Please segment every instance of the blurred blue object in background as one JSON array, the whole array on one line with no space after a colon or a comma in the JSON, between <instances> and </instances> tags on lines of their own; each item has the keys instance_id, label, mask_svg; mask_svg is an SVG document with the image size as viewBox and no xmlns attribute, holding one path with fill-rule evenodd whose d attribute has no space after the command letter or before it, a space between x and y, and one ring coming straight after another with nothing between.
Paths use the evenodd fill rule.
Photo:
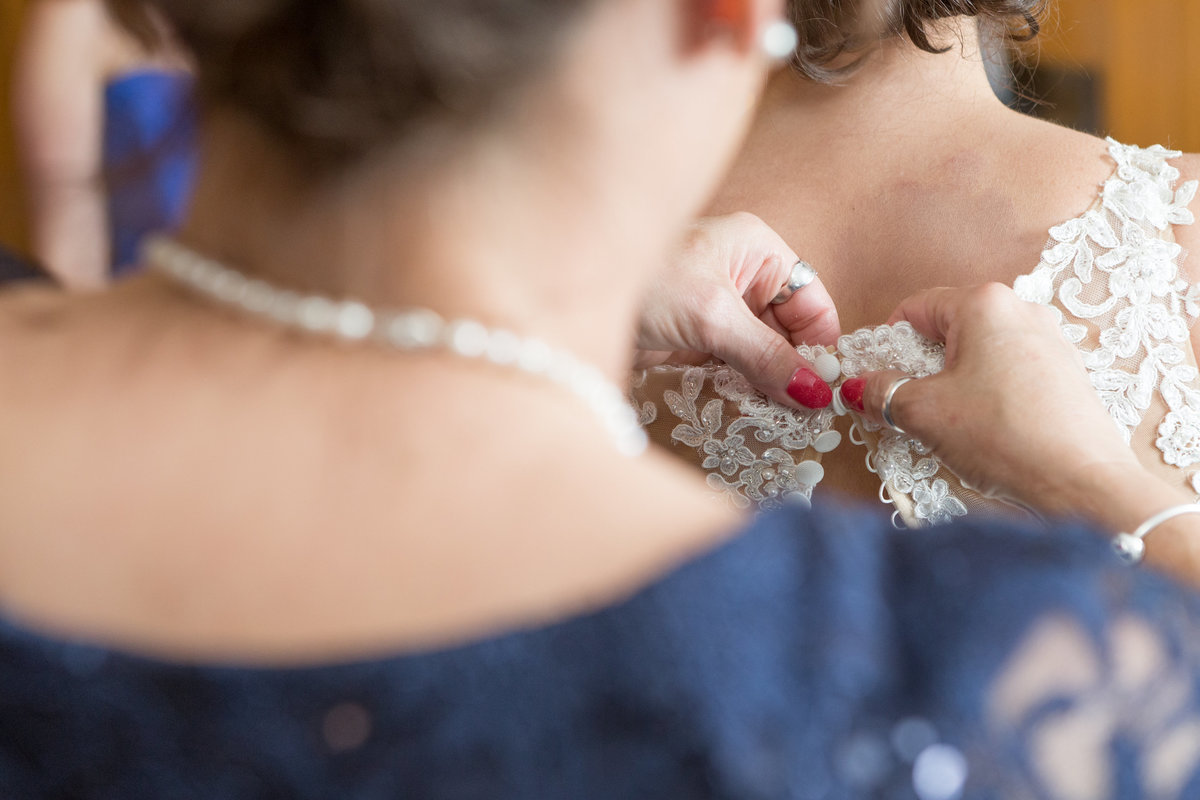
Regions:
<instances>
[{"instance_id":1,"label":"blurred blue object in background","mask_svg":"<svg viewBox=\"0 0 1200 800\"><path fill-rule=\"evenodd\" d=\"M138 71L121 76L108 84L105 93L104 163L107 187L112 248L112 274L117 277L137 266L139 241L149 232L174 228L181 220L185 211L195 171L195 118L192 103L192 78L187 73L164 71Z\"/></svg>"}]
</instances>

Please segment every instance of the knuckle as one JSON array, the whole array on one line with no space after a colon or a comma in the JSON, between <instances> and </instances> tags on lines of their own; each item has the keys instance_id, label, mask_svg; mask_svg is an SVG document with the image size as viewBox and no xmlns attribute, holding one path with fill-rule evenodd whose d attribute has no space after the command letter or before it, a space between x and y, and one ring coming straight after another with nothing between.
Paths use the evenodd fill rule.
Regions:
<instances>
[{"instance_id":1,"label":"knuckle","mask_svg":"<svg viewBox=\"0 0 1200 800\"><path fill-rule=\"evenodd\" d=\"M730 295L729 287L707 280L696 284L688 291L692 296L694 304L697 308L716 315L722 318L728 318L737 307L734 302L735 298ZM736 298L736 302L740 304L742 302L740 298Z\"/></svg>"},{"instance_id":2,"label":"knuckle","mask_svg":"<svg viewBox=\"0 0 1200 800\"><path fill-rule=\"evenodd\" d=\"M918 436L927 430L926 422L937 417L930 415L930 404L936 400L936 394L929 391L927 379L909 380L897 390L892 398L891 406L892 418L898 425L911 434ZM864 392L864 404L867 416L876 423L883 423L883 409L889 390L897 381L909 376L899 372L890 371L869 377Z\"/></svg>"},{"instance_id":3,"label":"knuckle","mask_svg":"<svg viewBox=\"0 0 1200 800\"><path fill-rule=\"evenodd\" d=\"M971 300L975 305L977 310L988 311L1008 308L1015 299L1015 295L1010 288L998 282L988 282L977 287L972 291Z\"/></svg>"},{"instance_id":4,"label":"knuckle","mask_svg":"<svg viewBox=\"0 0 1200 800\"><path fill-rule=\"evenodd\" d=\"M697 223L689 226L680 247L683 253L687 255L695 255L707 253L714 249L716 240L712 231L708 224Z\"/></svg>"},{"instance_id":5,"label":"knuckle","mask_svg":"<svg viewBox=\"0 0 1200 800\"><path fill-rule=\"evenodd\" d=\"M728 215L727 219L733 224L746 228L761 228L766 227L766 223L758 216L748 211L736 211Z\"/></svg>"},{"instance_id":6,"label":"knuckle","mask_svg":"<svg viewBox=\"0 0 1200 800\"><path fill-rule=\"evenodd\" d=\"M834 342L840 332L840 320L834 307L826 307L820 311L808 321L804 331L805 340L810 343L817 343Z\"/></svg>"},{"instance_id":7,"label":"knuckle","mask_svg":"<svg viewBox=\"0 0 1200 800\"><path fill-rule=\"evenodd\" d=\"M875 421L881 421L881 413L886 392L892 383L899 375L891 372L867 375L863 395L863 403L865 411L868 417Z\"/></svg>"},{"instance_id":8,"label":"knuckle","mask_svg":"<svg viewBox=\"0 0 1200 800\"><path fill-rule=\"evenodd\" d=\"M899 425L912 434L922 436L927 430L926 421L931 418L937 419L936 409L931 407L936 403L936 396L931 398L926 390L928 386L919 379L908 383L899 390L893 400L893 415Z\"/></svg>"}]
</instances>

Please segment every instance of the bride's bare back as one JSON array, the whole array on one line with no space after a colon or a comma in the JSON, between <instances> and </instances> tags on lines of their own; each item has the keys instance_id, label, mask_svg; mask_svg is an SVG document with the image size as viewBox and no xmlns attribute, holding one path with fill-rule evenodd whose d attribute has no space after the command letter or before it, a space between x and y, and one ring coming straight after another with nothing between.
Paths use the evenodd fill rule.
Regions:
<instances>
[{"instance_id":1,"label":"bride's bare back","mask_svg":"<svg viewBox=\"0 0 1200 800\"><path fill-rule=\"evenodd\" d=\"M819 270L838 307L844 334L885 323L901 299L929 287L998 281L1009 285L1038 268L1051 229L1096 208L1101 187L1117 168L1105 140L1022 115L1005 107L992 92L979 53L975 21L967 20L946 34L953 46L943 54L923 53L905 39L889 40L839 85L820 84L787 70L776 75L741 155L711 207L712 214L743 210L759 215ZM881 479L864 468L865 450L849 444L849 418L836 420L844 444L819 457L825 473L820 486L871 499L879 494ZM1167 469L1155 444L1155 429L1167 409L1154 408L1133 440L1144 462ZM1179 187L1200 176L1200 158L1188 155L1169 161L1180 172ZM1200 239L1196 226L1170 226L1162 236L1177 239L1187 253ZM1179 258L1182 275L1197 267ZM810 449L795 455L795 462L815 456ZM1030 407L1036 408L1036 386L1030 385Z\"/></svg>"}]
</instances>

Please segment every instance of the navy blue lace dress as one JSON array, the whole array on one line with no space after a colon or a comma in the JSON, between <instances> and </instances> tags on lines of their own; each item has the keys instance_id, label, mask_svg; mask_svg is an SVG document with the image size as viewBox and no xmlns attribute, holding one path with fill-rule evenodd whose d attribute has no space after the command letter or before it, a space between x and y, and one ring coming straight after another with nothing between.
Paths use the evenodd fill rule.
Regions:
<instances>
[{"instance_id":1,"label":"navy blue lace dress","mask_svg":"<svg viewBox=\"0 0 1200 800\"><path fill-rule=\"evenodd\" d=\"M857 511L820 509L767 514L728 543L680 567L622 603L545 627L508 633L448 650L307 668L257 669L164 663L85 644L53 640L9 623L0 627L0 795L7 798L811 798L1071 798L1200 797L1200 607L1192 595L1153 575L1120 567L1095 534L1071 526L1035 533L984 520L904 535Z\"/></svg>"}]
</instances>

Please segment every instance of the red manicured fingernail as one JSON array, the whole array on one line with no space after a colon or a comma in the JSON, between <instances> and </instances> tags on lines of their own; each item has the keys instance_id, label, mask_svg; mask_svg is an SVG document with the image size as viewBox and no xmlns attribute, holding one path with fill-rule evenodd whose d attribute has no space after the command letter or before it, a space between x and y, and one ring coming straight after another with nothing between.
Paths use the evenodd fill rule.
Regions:
<instances>
[{"instance_id":1,"label":"red manicured fingernail","mask_svg":"<svg viewBox=\"0 0 1200 800\"><path fill-rule=\"evenodd\" d=\"M790 381L786 391L791 398L800 404L811 409L819 409L827 407L832 401L833 397L832 391L828 384L824 381L813 371L805 367L796 371Z\"/></svg>"},{"instance_id":2,"label":"red manicured fingernail","mask_svg":"<svg viewBox=\"0 0 1200 800\"><path fill-rule=\"evenodd\" d=\"M863 399L866 383L865 379L861 378L855 378L844 381L840 388L841 395L846 405L861 413L864 409Z\"/></svg>"}]
</instances>

